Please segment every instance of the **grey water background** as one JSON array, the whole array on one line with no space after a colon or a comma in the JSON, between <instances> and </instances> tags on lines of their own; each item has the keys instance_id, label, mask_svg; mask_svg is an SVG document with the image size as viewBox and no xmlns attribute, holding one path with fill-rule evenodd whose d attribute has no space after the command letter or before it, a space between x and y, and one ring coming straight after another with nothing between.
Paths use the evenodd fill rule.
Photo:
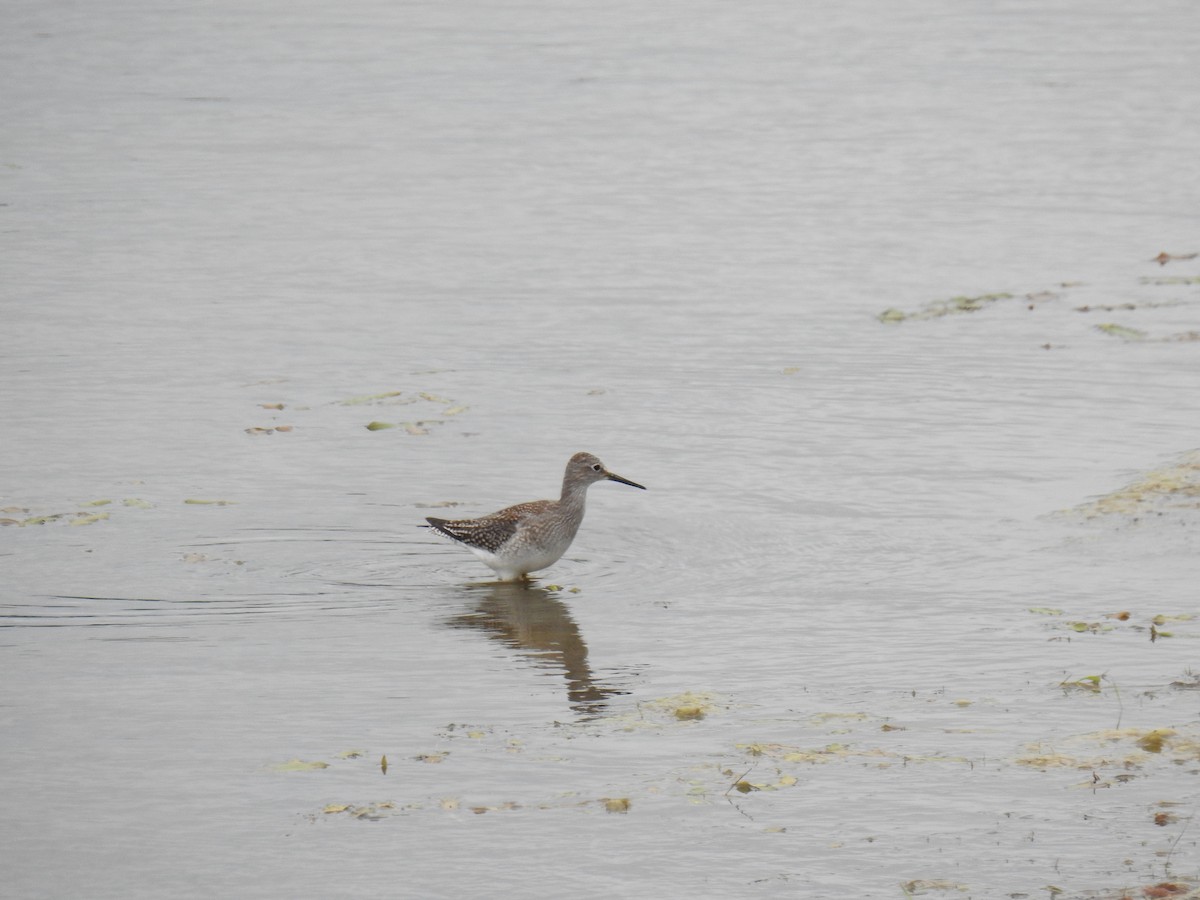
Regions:
<instances>
[{"instance_id":1,"label":"grey water background","mask_svg":"<svg viewBox=\"0 0 1200 900\"><path fill-rule=\"evenodd\" d=\"M1197 448L1200 344L1184 340L1123 341L1094 327L1111 321L1157 338L1197 331L1199 299L1195 260L1153 264L1155 253L1197 251L1200 8L1191 3L583 3L10 3L1 11L0 505L9 519L58 518L0 529L0 789L6 897L676 896L900 897L904 895L1112 897L1167 878L1199 878L1197 692L1183 689L1198 666L1198 519L1185 502L1157 517L1085 515L1086 504ZM469 516L556 493L567 456L585 448L649 491L598 484L576 546L530 588L494 586L476 559L415 527L429 514ZM879 312L998 292L1013 295L975 313L883 324ZM1170 752L1140 752L1124 729L1174 730ZM1149 641L1154 615L1165 616L1176 637ZM1060 686L1100 674L1099 691Z\"/></svg>"}]
</instances>

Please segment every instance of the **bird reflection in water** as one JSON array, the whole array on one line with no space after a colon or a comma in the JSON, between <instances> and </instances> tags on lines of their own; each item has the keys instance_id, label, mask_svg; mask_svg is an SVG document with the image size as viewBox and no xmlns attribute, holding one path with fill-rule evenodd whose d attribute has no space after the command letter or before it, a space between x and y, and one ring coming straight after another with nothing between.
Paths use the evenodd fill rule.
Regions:
<instances>
[{"instance_id":1,"label":"bird reflection in water","mask_svg":"<svg viewBox=\"0 0 1200 900\"><path fill-rule=\"evenodd\" d=\"M448 623L451 627L481 630L493 639L520 651L540 667L561 670L566 678L568 699L572 710L582 714L596 715L602 712L606 698L625 692L597 683L587 660L587 646L566 605L543 588L525 582L495 582L468 589L483 591L474 611L453 617Z\"/></svg>"}]
</instances>

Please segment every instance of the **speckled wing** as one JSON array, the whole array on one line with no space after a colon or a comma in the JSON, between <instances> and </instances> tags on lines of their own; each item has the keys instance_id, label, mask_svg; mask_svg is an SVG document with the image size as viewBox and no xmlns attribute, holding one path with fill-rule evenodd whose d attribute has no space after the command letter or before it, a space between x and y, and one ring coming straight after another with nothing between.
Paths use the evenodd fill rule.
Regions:
<instances>
[{"instance_id":1,"label":"speckled wing","mask_svg":"<svg viewBox=\"0 0 1200 900\"><path fill-rule=\"evenodd\" d=\"M523 521L544 511L550 504L546 501L534 501L513 506L489 515L474 519L456 520L446 520L428 516L426 520L435 531L467 546L495 554L516 534Z\"/></svg>"}]
</instances>

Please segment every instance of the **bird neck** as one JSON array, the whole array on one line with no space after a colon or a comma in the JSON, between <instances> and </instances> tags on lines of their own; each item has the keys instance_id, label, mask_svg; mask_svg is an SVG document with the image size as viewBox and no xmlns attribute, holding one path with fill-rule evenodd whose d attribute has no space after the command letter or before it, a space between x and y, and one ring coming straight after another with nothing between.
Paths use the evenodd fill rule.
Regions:
<instances>
[{"instance_id":1,"label":"bird neck","mask_svg":"<svg viewBox=\"0 0 1200 900\"><path fill-rule=\"evenodd\" d=\"M588 484L568 479L564 479L559 505L567 507L583 509L585 503Z\"/></svg>"}]
</instances>

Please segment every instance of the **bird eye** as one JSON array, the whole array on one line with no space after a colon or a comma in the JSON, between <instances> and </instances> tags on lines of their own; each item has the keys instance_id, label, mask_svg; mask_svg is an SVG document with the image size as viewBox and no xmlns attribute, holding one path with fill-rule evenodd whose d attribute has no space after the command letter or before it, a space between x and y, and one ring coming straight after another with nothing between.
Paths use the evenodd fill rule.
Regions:
<instances>
[{"instance_id":1,"label":"bird eye","mask_svg":"<svg viewBox=\"0 0 1200 900\"><path fill-rule=\"evenodd\" d=\"M602 471L602 466L598 463L592 465L592 469L597 472Z\"/></svg>"}]
</instances>

